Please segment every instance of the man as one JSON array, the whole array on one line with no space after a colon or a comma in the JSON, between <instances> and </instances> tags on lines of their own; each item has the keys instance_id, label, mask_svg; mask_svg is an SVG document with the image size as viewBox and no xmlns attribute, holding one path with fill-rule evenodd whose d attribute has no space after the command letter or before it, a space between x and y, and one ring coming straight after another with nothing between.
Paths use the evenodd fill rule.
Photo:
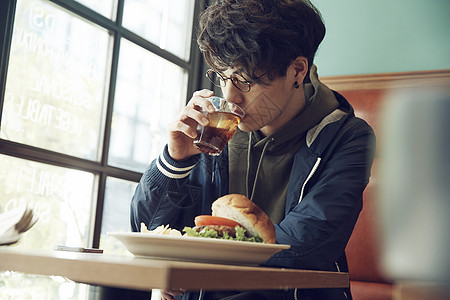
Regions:
<instances>
[{"instance_id":1,"label":"man","mask_svg":"<svg viewBox=\"0 0 450 300\"><path fill-rule=\"evenodd\" d=\"M206 99L214 93L206 89L196 92L174 122L168 125L169 141L163 152L150 166L143 176L132 201L131 220L133 230L138 231L140 222L145 222L150 229L165 223L180 230L185 226L192 226L195 215L211 213L211 203L220 196L231 193L244 194L263 209L275 225L277 243L291 245L291 249L279 252L270 258L264 265L272 266L333 271L348 271L344 250L362 206L362 193L368 183L375 139L372 129L362 120L355 117L352 107L342 96L328 88L319 81L313 61L317 49L325 34L325 28L319 12L309 1L295 0L219 0L201 14L198 43L206 61L211 68L207 74L214 84L221 86L224 97L243 108L246 114L240 123L238 131L221 154L215 157L200 153L193 145L197 124L207 125L200 109L213 111ZM235 292L213 292L199 293L202 299L351 299L350 289L324 289L296 290L285 291ZM179 291L163 291L164 300L183 293ZM184 293L184 299L198 299L199 295L195 292Z\"/></svg>"}]
</instances>

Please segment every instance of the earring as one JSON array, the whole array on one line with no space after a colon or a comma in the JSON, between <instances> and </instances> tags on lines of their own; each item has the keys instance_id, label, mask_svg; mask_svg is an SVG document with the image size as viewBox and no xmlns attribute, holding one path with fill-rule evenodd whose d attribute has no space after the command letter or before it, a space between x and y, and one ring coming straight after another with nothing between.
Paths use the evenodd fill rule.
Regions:
<instances>
[{"instance_id":1,"label":"earring","mask_svg":"<svg viewBox=\"0 0 450 300\"><path fill-rule=\"evenodd\" d=\"M297 89L300 87L297 81L294 82L294 87Z\"/></svg>"}]
</instances>

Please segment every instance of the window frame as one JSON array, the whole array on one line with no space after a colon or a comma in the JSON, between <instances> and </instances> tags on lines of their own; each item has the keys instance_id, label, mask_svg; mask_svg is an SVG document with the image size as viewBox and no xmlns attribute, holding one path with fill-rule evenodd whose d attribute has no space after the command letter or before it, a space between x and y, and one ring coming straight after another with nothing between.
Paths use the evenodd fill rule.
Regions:
<instances>
[{"instance_id":1,"label":"window frame","mask_svg":"<svg viewBox=\"0 0 450 300\"><path fill-rule=\"evenodd\" d=\"M31 146L7 140L0 139L0 154L47 164L57 166L89 172L98 176L97 196L94 204L93 221L90 226L87 246L97 248L99 247L107 176L137 182L141 179L142 173L108 165L108 152L110 144L111 126L117 76L120 43L122 37L172 63L186 70L188 74L188 81L186 103L194 91L204 87L212 89L212 85L203 75L207 68L198 49L195 39L199 14L207 5L208 0L195 0L194 15L192 30L192 40L189 60L184 60L173 54L160 48L142 37L121 26L125 0L118 0L115 22L81 4L72 0L47 0L109 31L113 39L113 43L106 111L103 142L99 161L93 161ZM17 0L2 0L0 4L0 123L1 125L9 59Z\"/></svg>"}]
</instances>

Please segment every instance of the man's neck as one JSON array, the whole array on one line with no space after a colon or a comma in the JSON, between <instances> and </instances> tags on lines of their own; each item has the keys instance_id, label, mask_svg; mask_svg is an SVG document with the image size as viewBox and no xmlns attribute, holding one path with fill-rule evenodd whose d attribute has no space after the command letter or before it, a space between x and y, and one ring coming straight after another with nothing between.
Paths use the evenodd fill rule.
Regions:
<instances>
[{"instance_id":1,"label":"man's neck","mask_svg":"<svg viewBox=\"0 0 450 300\"><path fill-rule=\"evenodd\" d=\"M292 97L292 98L283 110L280 116L276 120L260 129L261 133L265 136L268 136L279 130L282 127L297 116L305 107L306 103L304 91L303 86L300 87Z\"/></svg>"}]
</instances>

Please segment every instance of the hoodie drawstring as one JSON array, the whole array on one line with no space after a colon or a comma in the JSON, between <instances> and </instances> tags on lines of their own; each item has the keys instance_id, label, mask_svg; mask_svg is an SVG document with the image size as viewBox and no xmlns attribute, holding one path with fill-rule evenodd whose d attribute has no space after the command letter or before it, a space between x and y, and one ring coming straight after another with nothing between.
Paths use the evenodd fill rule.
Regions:
<instances>
[{"instance_id":1,"label":"hoodie drawstring","mask_svg":"<svg viewBox=\"0 0 450 300\"><path fill-rule=\"evenodd\" d=\"M246 183L246 193L248 198L252 201L253 201L253 199L254 193L256 189L256 185L262 162L264 156L269 143L275 141L275 139L274 138L270 138L264 145L257 167L253 183L252 190L251 194L249 196L249 173L250 167L251 149L252 145L251 143L252 139L251 135L253 134L249 133L248 153L247 154L247 162Z\"/></svg>"},{"instance_id":2,"label":"hoodie drawstring","mask_svg":"<svg viewBox=\"0 0 450 300\"><path fill-rule=\"evenodd\" d=\"M248 148L247 155L247 161L246 178L245 185L246 195L249 199L249 184L248 186L249 179L250 161L250 156L252 144L251 142L252 140L252 135L250 132L249 134Z\"/></svg>"}]
</instances>

